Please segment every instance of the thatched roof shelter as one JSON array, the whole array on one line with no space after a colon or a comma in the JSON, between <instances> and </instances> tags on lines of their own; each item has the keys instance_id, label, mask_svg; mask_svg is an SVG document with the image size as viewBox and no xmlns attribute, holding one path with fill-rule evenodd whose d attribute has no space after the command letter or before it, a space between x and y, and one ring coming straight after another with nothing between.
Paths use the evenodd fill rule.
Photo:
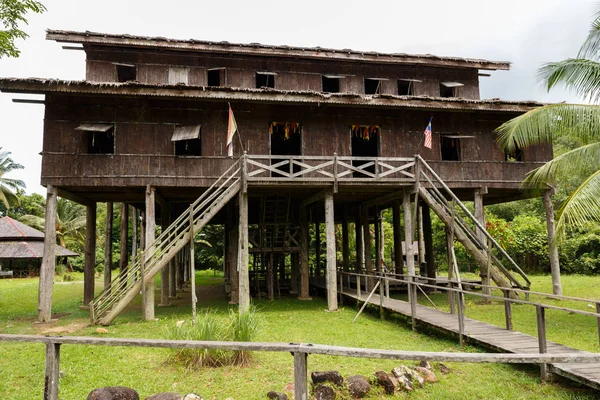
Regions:
<instances>
[{"instance_id":1,"label":"thatched roof shelter","mask_svg":"<svg viewBox=\"0 0 600 400\"><path fill-rule=\"evenodd\" d=\"M41 259L43 256L44 242L44 233L37 230L7 216L0 218L0 259ZM76 256L79 254L58 245L56 247L56 257L66 257Z\"/></svg>"}]
</instances>

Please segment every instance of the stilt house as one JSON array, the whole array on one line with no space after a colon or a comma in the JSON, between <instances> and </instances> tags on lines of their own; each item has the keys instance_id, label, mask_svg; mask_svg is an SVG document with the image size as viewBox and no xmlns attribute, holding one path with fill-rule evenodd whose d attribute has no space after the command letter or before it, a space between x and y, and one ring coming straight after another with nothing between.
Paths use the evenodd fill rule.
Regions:
<instances>
[{"instance_id":1,"label":"stilt house","mask_svg":"<svg viewBox=\"0 0 600 400\"><path fill-rule=\"evenodd\" d=\"M528 287L526 276L494 246L484 232L484 204L510 201L533 195L520 187L525 174L552 157L552 146L544 145L506 154L497 146L494 131L502 123L539 105L535 103L480 99L479 80L490 76L486 71L509 70L509 63L464 58L216 42L49 30L46 38L86 52L86 80L78 81L0 78L2 92L43 94L45 107L41 183L48 189L47 216L51 225L58 195L87 205L88 229L84 302L91 304L93 321L108 325L141 290L144 294L144 318L154 318L154 276L163 273L161 302L165 303L189 273L189 243L205 224L225 224L225 272L233 303L247 309L250 297L264 292L272 298L278 287L308 299L310 279L325 281L330 309L337 309L336 291L340 272L351 271L373 273L382 270L381 210L393 208L394 272L416 276L413 246L406 246L403 262L402 240L412 243L418 232L422 238L421 260L427 262L427 275L435 277L429 211L435 211L480 265L484 280L491 277L496 284ZM129 267L125 259L119 279L105 281L105 290L94 300L93 277L96 203L123 202L143 214L142 226L136 216L133 231L141 233L140 253ZM309 224L325 224L326 251L309 267ZM226 155L229 105L239 128L233 139L233 158ZM54 256L44 260L41 290L51 290ZM455 214L453 205L475 200L475 219L467 223L464 210ZM335 224L341 224L343 258L336 261ZM348 254L348 222L355 225L356 254ZM40 297L40 320L48 319L51 304L47 294ZM431 148L425 147L424 128L433 120ZM375 229L376 257L372 261L372 224ZM157 223L164 226L159 237L155 237ZM56 241L48 233L46 245Z\"/></svg>"}]
</instances>

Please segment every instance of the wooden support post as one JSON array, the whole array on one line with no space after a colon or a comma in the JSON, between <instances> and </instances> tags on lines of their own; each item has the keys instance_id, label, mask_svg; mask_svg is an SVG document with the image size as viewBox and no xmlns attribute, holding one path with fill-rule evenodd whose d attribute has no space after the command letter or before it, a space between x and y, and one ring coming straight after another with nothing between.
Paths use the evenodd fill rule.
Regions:
<instances>
[{"instance_id":1,"label":"wooden support post","mask_svg":"<svg viewBox=\"0 0 600 400\"><path fill-rule=\"evenodd\" d=\"M484 227L486 226L485 213L483 202L483 196L487 191L486 187L479 189L475 189L474 194L474 215L478 222ZM480 268L480 274L482 281L482 293L484 294L483 301L487 303L491 302L489 296L491 296L490 279L490 274L489 267L484 269L482 265ZM476 236L480 243L487 247L488 245L485 233L476 228ZM488 251L488 259L491 256Z\"/></svg>"},{"instance_id":2,"label":"wooden support post","mask_svg":"<svg viewBox=\"0 0 600 400\"><path fill-rule=\"evenodd\" d=\"M153 249L152 246L155 240L156 225L155 210L155 188L148 185L145 192L145 263L147 266L147 261L152 258ZM154 278L145 284L145 303L143 309L143 319L146 321L154 320L155 316L154 301L155 290L154 283ZM141 275L141 279L145 281L145 275Z\"/></svg>"},{"instance_id":3,"label":"wooden support post","mask_svg":"<svg viewBox=\"0 0 600 400\"><path fill-rule=\"evenodd\" d=\"M423 208L421 204L419 204L417 212L417 217L418 235L417 233L418 241L418 258L419 268L426 262L425 251L424 225L423 216Z\"/></svg>"},{"instance_id":4,"label":"wooden support post","mask_svg":"<svg viewBox=\"0 0 600 400\"><path fill-rule=\"evenodd\" d=\"M384 305L385 290L384 288L383 279L381 275L379 277L379 303L380 319L385 320L384 309L383 305Z\"/></svg>"},{"instance_id":5,"label":"wooden support post","mask_svg":"<svg viewBox=\"0 0 600 400\"><path fill-rule=\"evenodd\" d=\"M407 191L405 191L403 197L403 207L405 226L405 251L407 270L407 274L410 276L415 276L414 254L413 247L413 223L411 210L410 203L410 193Z\"/></svg>"},{"instance_id":6,"label":"wooden support post","mask_svg":"<svg viewBox=\"0 0 600 400\"><path fill-rule=\"evenodd\" d=\"M274 298L274 263L274 254L270 252L269 257L267 264L267 280L266 278L267 288L268 300L273 302Z\"/></svg>"},{"instance_id":7,"label":"wooden support post","mask_svg":"<svg viewBox=\"0 0 600 400\"><path fill-rule=\"evenodd\" d=\"M543 200L546 212L546 216L550 261L552 279L553 291L553 295L562 295L562 290L559 261L558 248L555 238L555 232L554 211L552 201L553 189L544 191Z\"/></svg>"},{"instance_id":8,"label":"wooden support post","mask_svg":"<svg viewBox=\"0 0 600 400\"><path fill-rule=\"evenodd\" d=\"M120 230L121 228L120 237L121 248L120 257L120 261L119 265L121 274L127 272L128 260L128 234L129 212L129 206L125 203L121 203L121 221Z\"/></svg>"},{"instance_id":9,"label":"wooden support post","mask_svg":"<svg viewBox=\"0 0 600 400\"><path fill-rule=\"evenodd\" d=\"M315 264L316 262L314 276L317 277L322 277L321 254L321 238L320 225L319 221L316 221L314 229L315 231Z\"/></svg>"},{"instance_id":10,"label":"wooden support post","mask_svg":"<svg viewBox=\"0 0 600 400\"><path fill-rule=\"evenodd\" d=\"M415 276L408 276L408 295L411 311L411 327L413 332L416 332L416 310L417 302Z\"/></svg>"},{"instance_id":11,"label":"wooden support post","mask_svg":"<svg viewBox=\"0 0 600 400\"><path fill-rule=\"evenodd\" d=\"M506 328L507 330L511 331L513 330L512 317L512 311L510 298L510 294L508 289L504 289L503 292L505 298L504 303L505 316Z\"/></svg>"},{"instance_id":12,"label":"wooden support post","mask_svg":"<svg viewBox=\"0 0 600 400\"><path fill-rule=\"evenodd\" d=\"M197 311L196 307L197 301L196 289L195 264L195 245L194 222L194 214L193 209L190 208L189 219L189 232L190 238L189 242L190 272L191 292L192 314L192 320L194 325L198 324L197 323Z\"/></svg>"},{"instance_id":13,"label":"wooden support post","mask_svg":"<svg viewBox=\"0 0 600 400\"><path fill-rule=\"evenodd\" d=\"M176 262L177 254L175 257L170 260L168 267L168 283L169 281L168 290L168 295L169 299L176 299L177 295L176 290L177 292L176 281L177 278L176 273ZM169 220L170 225L175 218L173 214L173 208L170 203L168 208ZM132 245L132 252L134 247ZM135 242L135 240L132 241Z\"/></svg>"},{"instance_id":14,"label":"wooden support post","mask_svg":"<svg viewBox=\"0 0 600 400\"><path fill-rule=\"evenodd\" d=\"M393 228L394 250L394 270L396 274L400 275L404 274L403 273L404 262L402 257L403 253L402 248L402 231L400 213L401 203L398 201L394 201L392 205L393 219Z\"/></svg>"},{"instance_id":15,"label":"wooden support post","mask_svg":"<svg viewBox=\"0 0 600 400\"><path fill-rule=\"evenodd\" d=\"M239 202L239 234L238 261L239 283L239 312L242 313L249 311L250 307L250 295L249 270L248 266L249 262L248 237L248 193L243 191L238 194Z\"/></svg>"},{"instance_id":16,"label":"wooden support post","mask_svg":"<svg viewBox=\"0 0 600 400\"><path fill-rule=\"evenodd\" d=\"M457 299L458 297L457 303L458 317L459 339L460 346L464 346L464 327L465 323L464 318L464 295L461 289L457 294Z\"/></svg>"},{"instance_id":17,"label":"wooden support post","mask_svg":"<svg viewBox=\"0 0 600 400\"><path fill-rule=\"evenodd\" d=\"M299 253L290 253L291 271L290 294L296 295L298 294L298 290L299 270L300 270L299 263Z\"/></svg>"},{"instance_id":18,"label":"wooden support post","mask_svg":"<svg viewBox=\"0 0 600 400\"><path fill-rule=\"evenodd\" d=\"M107 202L106 207L106 214L105 237L104 266L104 290L106 291L110 290L112 278L111 274L112 270L112 240L113 218L113 202Z\"/></svg>"},{"instance_id":19,"label":"wooden support post","mask_svg":"<svg viewBox=\"0 0 600 400\"><path fill-rule=\"evenodd\" d=\"M454 251L453 236L452 232L450 228L446 227L445 231L446 233L447 256L448 262L448 284L451 289L453 285L452 280L454 279L454 275L453 254ZM448 293L448 298L450 309L450 314L455 314L455 295L454 291L450 290Z\"/></svg>"},{"instance_id":20,"label":"wooden support post","mask_svg":"<svg viewBox=\"0 0 600 400\"><path fill-rule=\"evenodd\" d=\"M300 206L300 292L299 299L304 300L310 300L309 291L309 264L308 260L309 250L309 242L308 238L309 234L309 224L306 206Z\"/></svg>"},{"instance_id":21,"label":"wooden support post","mask_svg":"<svg viewBox=\"0 0 600 400\"><path fill-rule=\"evenodd\" d=\"M184 278L184 269L183 254L181 250L176 256L176 270L177 274L176 285L176 289L180 291L183 291Z\"/></svg>"},{"instance_id":22,"label":"wooden support post","mask_svg":"<svg viewBox=\"0 0 600 400\"><path fill-rule=\"evenodd\" d=\"M131 265L133 265L137 256L138 250L139 249L138 244L138 229L139 217L139 213L138 208L132 207L131 211L132 221L132 242L131 261Z\"/></svg>"},{"instance_id":23,"label":"wooden support post","mask_svg":"<svg viewBox=\"0 0 600 400\"><path fill-rule=\"evenodd\" d=\"M364 254L365 268L364 272L368 275L371 275L373 273L371 240L371 236L369 220L369 208L363 205L361 208L361 215L363 230L363 244ZM369 292L373 285L372 278L365 279L365 290Z\"/></svg>"},{"instance_id":24,"label":"wooden support post","mask_svg":"<svg viewBox=\"0 0 600 400\"><path fill-rule=\"evenodd\" d=\"M427 266L427 277L431 279L435 279L437 274L437 269L435 263L435 259L433 247L433 237L431 220L430 209L428 205L423 202L421 206L422 210L423 222L424 244L425 248L425 258ZM433 283L433 281L428 281L429 285Z\"/></svg>"},{"instance_id":25,"label":"wooden support post","mask_svg":"<svg viewBox=\"0 0 600 400\"><path fill-rule=\"evenodd\" d=\"M58 400L59 383L60 373L60 344L58 343L46 342L46 360L45 367L44 390L44 400Z\"/></svg>"},{"instance_id":26,"label":"wooden support post","mask_svg":"<svg viewBox=\"0 0 600 400\"><path fill-rule=\"evenodd\" d=\"M381 232L381 219L380 210L375 206L374 230L375 252L375 268L374 268L376 272L381 273L382 271L382 248L383 248Z\"/></svg>"},{"instance_id":27,"label":"wooden support post","mask_svg":"<svg viewBox=\"0 0 600 400\"><path fill-rule=\"evenodd\" d=\"M162 307L166 307L172 305L169 301L169 266L168 264L162 268L161 273L161 296L159 306ZM161 206L161 231L163 232L169 228L170 222L170 216L169 212L170 204L162 202L164 203Z\"/></svg>"},{"instance_id":28,"label":"wooden support post","mask_svg":"<svg viewBox=\"0 0 600 400\"><path fill-rule=\"evenodd\" d=\"M547 352L546 328L545 313L545 308L541 305L536 305L537 326L538 334L539 353L543 354ZM547 365L543 362L540 366L541 381L547 381L548 379Z\"/></svg>"},{"instance_id":29,"label":"wooden support post","mask_svg":"<svg viewBox=\"0 0 600 400\"><path fill-rule=\"evenodd\" d=\"M87 307L94 297L95 269L96 234L96 204L91 202L91 205L86 206L86 226L84 266L84 284L83 303Z\"/></svg>"},{"instance_id":30,"label":"wooden support post","mask_svg":"<svg viewBox=\"0 0 600 400\"><path fill-rule=\"evenodd\" d=\"M338 291L338 301L340 306L343 306L343 276L341 272L337 274L337 281L339 286Z\"/></svg>"},{"instance_id":31,"label":"wooden support post","mask_svg":"<svg viewBox=\"0 0 600 400\"><path fill-rule=\"evenodd\" d=\"M226 260L227 264L226 268L228 272L229 283L231 288L230 295L230 304L239 304L239 280L238 261L239 239L239 212L236 208L235 201L231 201L227 208L227 222L226 226L227 244L227 255Z\"/></svg>"},{"instance_id":32,"label":"wooden support post","mask_svg":"<svg viewBox=\"0 0 600 400\"><path fill-rule=\"evenodd\" d=\"M338 311L337 294L337 281L336 244L334 210L334 200L332 191L328 191L325 196L325 202L326 244L327 248L326 257L327 264L326 283L327 288L328 310L331 311Z\"/></svg>"},{"instance_id":33,"label":"wooden support post","mask_svg":"<svg viewBox=\"0 0 600 400\"><path fill-rule=\"evenodd\" d=\"M308 400L308 392L307 369L307 358L308 354L303 352L293 352L294 360L294 399L299 400Z\"/></svg>"},{"instance_id":34,"label":"wooden support post","mask_svg":"<svg viewBox=\"0 0 600 400\"><path fill-rule=\"evenodd\" d=\"M342 232L342 269L345 273L349 271L349 244L348 221L348 217L347 213L348 211L345 205L342 210L342 220L341 224Z\"/></svg>"},{"instance_id":35,"label":"wooden support post","mask_svg":"<svg viewBox=\"0 0 600 400\"><path fill-rule=\"evenodd\" d=\"M40 270L40 278L38 298L38 322L49 322L51 319L52 297L53 286L56 263L56 220L57 198L57 191L55 187L51 185L47 185L44 246L42 263Z\"/></svg>"},{"instance_id":36,"label":"wooden support post","mask_svg":"<svg viewBox=\"0 0 600 400\"><path fill-rule=\"evenodd\" d=\"M355 216L355 237L356 259L355 272L360 273L364 272L364 259L365 261L364 253L364 248L362 220L361 206L357 206Z\"/></svg>"}]
</instances>

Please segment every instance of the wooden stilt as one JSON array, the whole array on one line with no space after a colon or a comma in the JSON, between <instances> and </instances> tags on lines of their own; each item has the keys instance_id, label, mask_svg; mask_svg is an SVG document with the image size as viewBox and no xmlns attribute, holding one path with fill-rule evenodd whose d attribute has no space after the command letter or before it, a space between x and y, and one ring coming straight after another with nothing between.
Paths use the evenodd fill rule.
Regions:
<instances>
[{"instance_id":1,"label":"wooden stilt","mask_svg":"<svg viewBox=\"0 0 600 400\"><path fill-rule=\"evenodd\" d=\"M447 248L448 270L448 274L449 286L452 287L452 282L454 278L453 255L453 236L451 231L449 227L446 227L446 244ZM450 307L450 313L455 315L455 297L453 291L448 291L448 299Z\"/></svg>"},{"instance_id":2,"label":"wooden stilt","mask_svg":"<svg viewBox=\"0 0 600 400\"><path fill-rule=\"evenodd\" d=\"M317 220L315 223L315 268L314 277L320 277L324 274L322 273L321 252L321 235L320 222Z\"/></svg>"},{"instance_id":3,"label":"wooden stilt","mask_svg":"<svg viewBox=\"0 0 600 400\"><path fill-rule=\"evenodd\" d=\"M426 262L425 253L424 225L423 224L423 210L421 204L419 204L417 212L418 232L417 236L418 238L418 268Z\"/></svg>"},{"instance_id":4,"label":"wooden stilt","mask_svg":"<svg viewBox=\"0 0 600 400\"><path fill-rule=\"evenodd\" d=\"M291 267L290 295L291 294L295 295L298 294L299 267L299 253L291 253L290 257Z\"/></svg>"},{"instance_id":5,"label":"wooden stilt","mask_svg":"<svg viewBox=\"0 0 600 400\"><path fill-rule=\"evenodd\" d=\"M477 220L482 226L486 227L485 215L485 211L483 203L483 196L487 191L486 187L474 190L474 215ZM488 269L491 259L485 267L480 267L480 276L482 280L482 293L487 297L483 297L482 300L487 303L491 302L489 297L491 294L489 267ZM476 235L477 239L487 248L487 238L484 232L478 229L477 228ZM491 256L488 252L488 258Z\"/></svg>"},{"instance_id":6,"label":"wooden stilt","mask_svg":"<svg viewBox=\"0 0 600 400\"><path fill-rule=\"evenodd\" d=\"M176 271L177 275L176 280L176 289L182 292L183 288L184 280L184 275L183 254L181 250L176 257Z\"/></svg>"},{"instance_id":7,"label":"wooden stilt","mask_svg":"<svg viewBox=\"0 0 600 400\"><path fill-rule=\"evenodd\" d=\"M402 258L403 253L402 250L402 229L401 224L400 211L401 205L399 201L394 201L392 205L393 221L393 227L394 249L394 269L395 273L400 275L404 273L403 272L404 262Z\"/></svg>"},{"instance_id":8,"label":"wooden stilt","mask_svg":"<svg viewBox=\"0 0 600 400\"><path fill-rule=\"evenodd\" d=\"M86 229L84 271L84 284L83 303L87 307L94 297L95 260L96 240L96 204L92 203L91 205L86 206Z\"/></svg>"},{"instance_id":9,"label":"wooden stilt","mask_svg":"<svg viewBox=\"0 0 600 400\"><path fill-rule=\"evenodd\" d=\"M149 260L153 253L152 245L155 239L156 224L155 213L155 188L148 185L146 188L145 197L145 219L146 223L145 228L145 258ZM155 316L154 303L154 295L155 293L154 280L148 281L145 286L145 303L143 311L143 317L145 321L154 320Z\"/></svg>"},{"instance_id":10,"label":"wooden stilt","mask_svg":"<svg viewBox=\"0 0 600 400\"><path fill-rule=\"evenodd\" d=\"M197 311L196 307L197 303L196 284L195 267L195 245L194 222L194 216L193 211L194 210L190 209L189 216L189 230L190 234L189 245L189 257L190 273L189 277L191 285L191 290L192 320L194 325L198 324L197 323Z\"/></svg>"},{"instance_id":11,"label":"wooden stilt","mask_svg":"<svg viewBox=\"0 0 600 400\"><path fill-rule=\"evenodd\" d=\"M129 206L125 203L121 203L121 221L120 230L121 228L120 237L120 242L121 246L120 255L120 260L119 264L120 272L124 274L127 270L128 262L128 234L129 212Z\"/></svg>"},{"instance_id":12,"label":"wooden stilt","mask_svg":"<svg viewBox=\"0 0 600 400\"><path fill-rule=\"evenodd\" d=\"M137 208L131 207L130 213L132 217L132 243L131 260L131 264L133 265L139 249L138 245L139 241L138 236L139 212Z\"/></svg>"},{"instance_id":13,"label":"wooden stilt","mask_svg":"<svg viewBox=\"0 0 600 400\"><path fill-rule=\"evenodd\" d=\"M238 252L239 290L239 309L240 313L247 312L250 308L250 298L249 275L248 262L249 258L248 243L248 196L247 192L241 191L239 194L239 245Z\"/></svg>"},{"instance_id":14,"label":"wooden stilt","mask_svg":"<svg viewBox=\"0 0 600 400\"><path fill-rule=\"evenodd\" d=\"M375 271L380 272L382 271L382 248L383 246L381 238L381 232L382 230L380 214L380 210L376 207L375 209L374 228L375 252Z\"/></svg>"},{"instance_id":15,"label":"wooden stilt","mask_svg":"<svg viewBox=\"0 0 600 400\"><path fill-rule=\"evenodd\" d=\"M274 300L274 290L273 286L274 282L274 272L273 274L274 266L274 254L270 252L267 267L267 290L269 302Z\"/></svg>"},{"instance_id":16,"label":"wooden stilt","mask_svg":"<svg viewBox=\"0 0 600 400\"><path fill-rule=\"evenodd\" d=\"M433 237L431 219L430 210L429 206L425 202L421 206L422 210L423 222L424 246L425 254L425 259L427 266L427 274L428 278L432 279L436 279L436 273L437 269L435 264L435 260L433 246Z\"/></svg>"},{"instance_id":17,"label":"wooden stilt","mask_svg":"<svg viewBox=\"0 0 600 400\"><path fill-rule=\"evenodd\" d=\"M169 269L169 290L168 297L171 299L177 299L176 274L176 261L177 255L169 262L168 271ZM173 209L172 205L170 204L167 211L169 215L169 220L170 224L174 220Z\"/></svg>"},{"instance_id":18,"label":"wooden stilt","mask_svg":"<svg viewBox=\"0 0 600 400\"><path fill-rule=\"evenodd\" d=\"M356 254L356 258L355 273L361 273L364 269L364 248L363 233L361 205L356 207L355 220L355 240Z\"/></svg>"},{"instance_id":19,"label":"wooden stilt","mask_svg":"<svg viewBox=\"0 0 600 400\"><path fill-rule=\"evenodd\" d=\"M306 206L301 206L300 209L300 259L300 293L299 298L302 300L310 300L309 291L309 264L308 259L309 247L308 234L309 236L308 227L308 218Z\"/></svg>"},{"instance_id":20,"label":"wooden stilt","mask_svg":"<svg viewBox=\"0 0 600 400\"><path fill-rule=\"evenodd\" d=\"M107 202L106 209L106 216L105 239L104 264L104 290L106 291L110 290L110 288L112 277L111 273L112 271L112 240L113 218L113 202Z\"/></svg>"},{"instance_id":21,"label":"wooden stilt","mask_svg":"<svg viewBox=\"0 0 600 400\"><path fill-rule=\"evenodd\" d=\"M342 231L342 269L345 273L349 271L349 255L348 222L347 208L345 205L342 211L342 221L341 225Z\"/></svg>"},{"instance_id":22,"label":"wooden stilt","mask_svg":"<svg viewBox=\"0 0 600 400\"><path fill-rule=\"evenodd\" d=\"M234 201L228 208L229 212L229 218L227 227L228 243L228 276L231 289L230 298L230 304L239 304L239 280L238 261L239 239L239 233L240 231L238 218L239 214L235 208Z\"/></svg>"},{"instance_id":23,"label":"wooden stilt","mask_svg":"<svg viewBox=\"0 0 600 400\"><path fill-rule=\"evenodd\" d=\"M40 278L38 298L38 322L47 322L51 320L52 294L55 268L56 264L56 220L57 198L57 191L55 187L51 185L47 185L45 228L44 245L43 257L40 272Z\"/></svg>"},{"instance_id":24,"label":"wooden stilt","mask_svg":"<svg viewBox=\"0 0 600 400\"><path fill-rule=\"evenodd\" d=\"M369 220L369 208L363 205L361 208L361 215L363 230L363 245L364 251L365 269L365 273L369 275L373 274L373 267L371 249L371 236ZM369 292L371 287L372 289L374 283L371 277L366 282L365 290Z\"/></svg>"},{"instance_id":25,"label":"wooden stilt","mask_svg":"<svg viewBox=\"0 0 600 400\"><path fill-rule=\"evenodd\" d=\"M406 258L407 272L409 276L415 276L414 254L413 247L413 225L412 214L410 204L410 193L406 190L403 196L403 210L404 214L405 230L405 254Z\"/></svg>"},{"instance_id":26,"label":"wooden stilt","mask_svg":"<svg viewBox=\"0 0 600 400\"><path fill-rule=\"evenodd\" d=\"M548 238L550 258L550 262L553 288L553 294L558 295L562 295L562 290L559 260L558 249L555 237L555 232L554 211L552 201L553 189L544 191L543 200L546 212L546 217Z\"/></svg>"},{"instance_id":27,"label":"wooden stilt","mask_svg":"<svg viewBox=\"0 0 600 400\"><path fill-rule=\"evenodd\" d=\"M337 274L336 251L335 225L334 212L334 200L332 191L328 191L325 195L325 217L326 227L327 263L326 284L327 288L328 310L331 311L337 311L338 307L337 292Z\"/></svg>"}]
</instances>

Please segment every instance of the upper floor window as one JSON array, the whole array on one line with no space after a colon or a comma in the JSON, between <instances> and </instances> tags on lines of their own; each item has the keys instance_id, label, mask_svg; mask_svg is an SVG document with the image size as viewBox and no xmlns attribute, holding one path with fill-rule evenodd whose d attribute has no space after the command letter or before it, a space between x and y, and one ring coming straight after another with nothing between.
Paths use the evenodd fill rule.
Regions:
<instances>
[{"instance_id":1,"label":"upper floor window","mask_svg":"<svg viewBox=\"0 0 600 400\"><path fill-rule=\"evenodd\" d=\"M174 144L175 155L180 156L201 156L201 141L200 139L201 125L183 125L181 126L175 126L173 135L171 140Z\"/></svg>"},{"instance_id":2,"label":"upper floor window","mask_svg":"<svg viewBox=\"0 0 600 400\"><path fill-rule=\"evenodd\" d=\"M207 86L214 86L212 87L224 86L226 83L226 71L224 67L218 68L211 68L207 69Z\"/></svg>"},{"instance_id":3,"label":"upper floor window","mask_svg":"<svg viewBox=\"0 0 600 400\"><path fill-rule=\"evenodd\" d=\"M117 82L121 82L136 81L137 77L136 76L136 66L131 64L114 63L116 71Z\"/></svg>"},{"instance_id":4,"label":"upper floor window","mask_svg":"<svg viewBox=\"0 0 600 400\"><path fill-rule=\"evenodd\" d=\"M168 85L174 85L181 84L188 85L189 75L189 69L185 67L169 67L168 72Z\"/></svg>"},{"instance_id":5,"label":"upper floor window","mask_svg":"<svg viewBox=\"0 0 600 400\"><path fill-rule=\"evenodd\" d=\"M398 79L398 95L403 96L412 96L415 94L414 89L414 84L417 82L422 82L421 80L413 79Z\"/></svg>"},{"instance_id":6,"label":"upper floor window","mask_svg":"<svg viewBox=\"0 0 600 400\"><path fill-rule=\"evenodd\" d=\"M256 72L256 88L260 88L264 87L275 88L275 77L277 74L273 72Z\"/></svg>"},{"instance_id":7,"label":"upper floor window","mask_svg":"<svg viewBox=\"0 0 600 400\"><path fill-rule=\"evenodd\" d=\"M513 150L505 152L505 161L512 162L523 162L524 160L524 150L518 147L515 142L515 146Z\"/></svg>"},{"instance_id":8,"label":"upper floor window","mask_svg":"<svg viewBox=\"0 0 600 400\"><path fill-rule=\"evenodd\" d=\"M460 138L455 136L441 136L441 141L440 145L441 149L441 159L444 161L460 161L461 159Z\"/></svg>"},{"instance_id":9,"label":"upper floor window","mask_svg":"<svg viewBox=\"0 0 600 400\"><path fill-rule=\"evenodd\" d=\"M115 144L114 135L114 124L83 124L74 129L82 132L86 135L85 140L88 155L89 154L114 154L114 142Z\"/></svg>"},{"instance_id":10,"label":"upper floor window","mask_svg":"<svg viewBox=\"0 0 600 400\"><path fill-rule=\"evenodd\" d=\"M345 78L343 76L333 75L323 75L322 78L322 91L328 93L338 93L341 91L340 88L340 82L342 78Z\"/></svg>"},{"instance_id":11,"label":"upper floor window","mask_svg":"<svg viewBox=\"0 0 600 400\"><path fill-rule=\"evenodd\" d=\"M464 84L457 82L440 82L440 97L446 98L459 97L459 90Z\"/></svg>"},{"instance_id":12,"label":"upper floor window","mask_svg":"<svg viewBox=\"0 0 600 400\"><path fill-rule=\"evenodd\" d=\"M364 90L365 94L381 94L382 90L381 91L382 82L387 80L389 79L381 78L365 78L364 81Z\"/></svg>"}]
</instances>

